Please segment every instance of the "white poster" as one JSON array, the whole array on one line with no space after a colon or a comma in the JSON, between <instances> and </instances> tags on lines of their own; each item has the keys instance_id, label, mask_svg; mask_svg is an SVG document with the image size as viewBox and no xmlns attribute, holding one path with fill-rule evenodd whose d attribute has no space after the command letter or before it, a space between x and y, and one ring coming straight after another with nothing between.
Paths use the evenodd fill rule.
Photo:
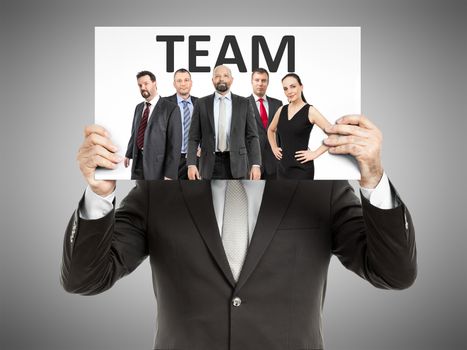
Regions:
<instances>
[{"instance_id":1,"label":"white poster","mask_svg":"<svg viewBox=\"0 0 467 350\"><path fill-rule=\"evenodd\" d=\"M108 130L115 145L119 148L118 153L124 158L130 136L135 106L143 101L136 82L136 73L145 70L153 72L156 77L158 94L163 97L175 94L173 83L173 72L180 68L187 68L191 73L193 84L191 95L198 97L213 94L212 69L219 64L225 64L231 69L234 79L231 89L232 93L246 97L252 93L251 74L253 68L262 67L270 72L267 95L287 103L281 82L282 77L289 72L296 72L301 78L305 98L332 123L343 115L360 113L361 106L360 27L95 27L95 122ZM331 155L327 152L315 160L315 179L359 179L360 175L355 161L352 157ZM123 162L114 170L99 169L96 174L97 179L131 179L130 167L125 168ZM317 149L326 136L320 128L315 126L310 134L309 149Z\"/></svg>"}]
</instances>

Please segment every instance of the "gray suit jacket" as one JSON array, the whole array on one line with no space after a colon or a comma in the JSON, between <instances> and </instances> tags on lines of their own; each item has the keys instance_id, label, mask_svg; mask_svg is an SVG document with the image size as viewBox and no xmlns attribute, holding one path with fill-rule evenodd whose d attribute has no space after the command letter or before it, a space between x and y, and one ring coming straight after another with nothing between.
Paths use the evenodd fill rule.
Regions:
<instances>
[{"instance_id":1,"label":"gray suit jacket","mask_svg":"<svg viewBox=\"0 0 467 350\"><path fill-rule=\"evenodd\" d=\"M252 106L255 114L255 119L256 119L262 158L263 168L264 173L271 175L276 174L276 170L278 162L271 149L268 139L267 134L267 130L264 126L258 109L256 105L255 99L253 95L249 95L248 99ZM268 126L272 121L277 110L282 106L282 102L280 100L266 96L267 101L268 105Z\"/></svg>"},{"instance_id":2,"label":"gray suit jacket","mask_svg":"<svg viewBox=\"0 0 467 350\"><path fill-rule=\"evenodd\" d=\"M249 169L248 164L252 164L261 165L261 155L257 128L252 107L246 98L232 94L232 115L229 146L231 171L234 178L248 178ZM207 180L211 179L214 167L215 159L215 151L216 137L213 108L214 104L214 94L199 99L194 109L190 130L188 146L187 165L196 165L196 152L199 144L201 148L201 155L199 161L199 170L201 178Z\"/></svg>"},{"instance_id":3,"label":"gray suit jacket","mask_svg":"<svg viewBox=\"0 0 467 350\"><path fill-rule=\"evenodd\" d=\"M160 98L151 115L145 132L144 145L143 168L145 180L161 180L165 178L178 179L178 167L180 159L180 154L182 138L182 129L180 111L177 105ZM126 153L126 157L135 160L138 151L136 143L136 138L145 105L144 101L136 106L134 116L131 134ZM134 172L135 162L132 163L132 177Z\"/></svg>"},{"instance_id":4,"label":"gray suit jacket","mask_svg":"<svg viewBox=\"0 0 467 350\"><path fill-rule=\"evenodd\" d=\"M157 330L154 349L202 350L288 350L323 349L322 315L328 268L332 254L337 256L343 265L377 287L401 289L412 285L416 275L416 257L414 231L410 215L404 204L390 210L380 210L364 200L361 205L347 181L266 181L262 203L244 265L237 283L233 277L224 250L214 212L210 181L140 181L122 202L121 207L98 220L82 220L75 211L65 233L62 270L62 284L68 292L90 295L102 292L109 288L120 278L130 273L149 255L151 264L154 292L157 299Z\"/></svg>"}]
</instances>

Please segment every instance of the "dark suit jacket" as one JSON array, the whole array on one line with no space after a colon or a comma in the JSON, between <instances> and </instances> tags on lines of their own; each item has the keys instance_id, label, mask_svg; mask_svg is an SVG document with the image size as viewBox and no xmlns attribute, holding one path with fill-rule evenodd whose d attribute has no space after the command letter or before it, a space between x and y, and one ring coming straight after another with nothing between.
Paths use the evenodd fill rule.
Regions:
<instances>
[{"instance_id":1,"label":"dark suit jacket","mask_svg":"<svg viewBox=\"0 0 467 350\"><path fill-rule=\"evenodd\" d=\"M252 164L261 165L261 155L256 124L252 107L246 98L232 94L232 113L229 148L231 172L234 178L247 178L249 171L248 164ZM201 178L207 180L211 179L215 163L216 137L213 106L214 106L214 94L199 99L194 109L190 130L188 146L187 165L196 165L196 152L199 144L201 148L201 155L199 161L199 170Z\"/></svg>"},{"instance_id":2,"label":"dark suit jacket","mask_svg":"<svg viewBox=\"0 0 467 350\"><path fill-rule=\"evenodd\" d=\"M153 110L147 127L145 132L143 164L144 178L147 180L161 180L165 178L178 179L178 166L180 159L180 154L182 138L182 129L180 110L177 105L160 98ZM145 105L144 101L136 106L133 121L131 134L126 153L126 157L135 160L138 152L136 141L137 134ZM133 160L132 169L132 177L134 173L135 163Z\"/></svg>"},{"instance_id":3,"label":"dark suit jacket","mask_svg":"<svg viewBox=\"0 0 467 350\"><path fill-rule=\"evenodd\" d=\"M62 273L62 284L67 291L86 295L100 293L111 287L117 280L133 271L149 255L153 278L154 292L157 299L157 331L154 349L225 350L274 350L323 349L321 316L325 294L328 267L332 254L336 255L345 266L377 287L401 289L412 285L416 274L416 257L413 225L409 213L403 204L392 210L380 210L363 199L362 206L347 181L271 181L266 183L261 207L244 265L237 284L234 280L224 251L213 208L211 188L209 181L148 182L140 181L123 201L120 208L101 219L88 221L79 218L77 211L72 217L65 234ZM232 302L234 298L240 298L241 304L235 307Z\"/></svg>"},{"instance_id":4,"label":"dark suit jacket","mask_svg":"<svg viewBox=\"0 0 467 350\"><path fill-rule=\"evenodd\" d=\"M263 166L263 170L265 174L272 175L276 174L276 170L278 162L272 151L268 140L267 133L267 129L265 129L258 109L256 105L255 99L253 95L250 95L248 98L253 108L255 115L255 119L256 119L259 138ZM275 114L282 104L280 100L266 96L267 101L268 105L268 126L272 121Z\"/></svg>"}]
</instances>

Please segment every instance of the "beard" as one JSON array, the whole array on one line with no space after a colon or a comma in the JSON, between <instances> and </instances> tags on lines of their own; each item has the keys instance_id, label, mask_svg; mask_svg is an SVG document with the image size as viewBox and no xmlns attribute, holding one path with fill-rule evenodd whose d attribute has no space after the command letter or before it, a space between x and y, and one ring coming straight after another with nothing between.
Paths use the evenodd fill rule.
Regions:
<instances>
[{"instance_id":1,"label":"beard","mask_svg":"<svg viewBox=\"0 0 467 350\"><path fill-rule=\"evenodd\" d=\"M151 96L149 95L151 95L149 91L145 90L142 90L141 93L142 97L146 99L147 98Z\"/></svg>"},{"instance_id":2,"label":"beard","mask_svg":"<svg viewBox=\"0 0 467 350\"><path fill-rule=\"evenodd\" d=\"M227 83L223 82L218 82L220 83L216 84L215 89L216 87L216 91L220 92L224 92L228 90L229 89L229 85L228 87Z\"/></svg>"}]
</instances>

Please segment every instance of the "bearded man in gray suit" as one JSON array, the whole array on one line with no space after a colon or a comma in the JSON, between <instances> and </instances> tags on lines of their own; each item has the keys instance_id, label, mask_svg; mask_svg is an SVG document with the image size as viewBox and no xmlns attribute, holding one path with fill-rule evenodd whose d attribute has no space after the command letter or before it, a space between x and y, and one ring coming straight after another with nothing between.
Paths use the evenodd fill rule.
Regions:
<instances>
[{"instance_id":1,"label":"bearded man in gray suit","mask_svg":"<svg viewBox=\"0 0 467 350\"><path fill-rule=\"evenodd\" d=\"M257 128L252 107L247 99L229 92L233 80L232 73L228 67L221 65L214 68L212 81L216 91L211 95L200 98L194 109L189 135L187 162L188 166L188 176L189 180L202 179L261 179L261 155ZM198 171L196 153L199 145L201 152Z\"/></svg>"},{"instance_id":2,"label":"bearded man in gray suit","mask_svg":"<svg viewBox=\"0 0 467 350\"><path fill-rule=\"evenodd\" d=\"M180 160L180 152L182 140L182 128L180 111L177 105L170 102L165 99L161 99L157 92L156 76L147 70L137 73L137 80L141 95L146 100L136 106L133 121L131 134L125 156L124 166L128 167L132 158L131 178L138 180L155 180L178 179L178 168Z\"/></svg>"}]
</instances>

